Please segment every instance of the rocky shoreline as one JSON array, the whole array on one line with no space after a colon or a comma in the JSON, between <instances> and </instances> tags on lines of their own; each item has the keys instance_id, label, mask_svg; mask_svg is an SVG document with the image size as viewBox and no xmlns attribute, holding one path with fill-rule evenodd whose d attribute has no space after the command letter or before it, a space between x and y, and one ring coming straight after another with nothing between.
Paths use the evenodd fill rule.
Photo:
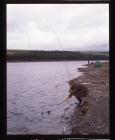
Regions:
<instances>
[{"instance_id":1,"label":"rocky shoreline","mask_svg":"<svg viewBox=\"0 0 115 140\"><path fill-rule=\"evenodd\" d=\"M84 104L82 106L78 107L76 107L74 113L71 117L72 121L73 119L75 123L75 125L72 130L72 134L89 135L105 134L107 135L111 134L109 132L110 127L109 126L109 119L110 121L109 114L109 62L103 62L101 67L97 68L96 69L95 64L89 64L88 63L87 68L79 68L79 71L83 72L83 75L75 79L73 79L76 83L78 82L85 85L88 89L88 96L85 100Z\"/></svg>"}]
</instances>

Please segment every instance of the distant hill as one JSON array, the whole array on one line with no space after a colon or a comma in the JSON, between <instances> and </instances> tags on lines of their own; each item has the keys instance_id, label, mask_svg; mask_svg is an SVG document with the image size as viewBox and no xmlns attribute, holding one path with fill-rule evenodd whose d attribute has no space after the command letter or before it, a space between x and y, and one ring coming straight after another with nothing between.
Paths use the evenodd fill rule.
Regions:
<instances>
[{"instance_id":1,"label":"distant hill","mask_svg":"<svg viewBox=\"0 0 115 140\"><path fill-rule=\"evenodd\" d=\"M72 60L108 60L109 58L109 52L95 52L85 51L87 52L83 51L47 51L39 50L41 51L31 50L7 50L7 61L55 61Z\"/></svg>"}]
</instances>

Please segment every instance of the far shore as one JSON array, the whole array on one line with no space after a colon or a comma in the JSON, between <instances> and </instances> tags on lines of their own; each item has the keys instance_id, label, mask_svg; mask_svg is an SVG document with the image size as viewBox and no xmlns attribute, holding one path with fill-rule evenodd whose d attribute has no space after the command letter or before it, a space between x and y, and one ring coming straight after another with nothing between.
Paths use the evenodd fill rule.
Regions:
<instances>
[{"instance_id":1,"label":"far shore","mask_svg":"<svg viewBox=\"0 0 115 140\"><path fill-rule=\"evenodd\" d=\"M72 62L79 61L87 61L88 63L88 60L40 60L34 61L36 60L30 61L25 61L27 60L23 61L25 60L21 61L16 60L10 61L8 59L7 63L20 63L33 62L65 62L74 61ZM94 61L92 62L99 61L110 61L108 60L90 60L90 62Z\"/></svg>"}]
</instances>

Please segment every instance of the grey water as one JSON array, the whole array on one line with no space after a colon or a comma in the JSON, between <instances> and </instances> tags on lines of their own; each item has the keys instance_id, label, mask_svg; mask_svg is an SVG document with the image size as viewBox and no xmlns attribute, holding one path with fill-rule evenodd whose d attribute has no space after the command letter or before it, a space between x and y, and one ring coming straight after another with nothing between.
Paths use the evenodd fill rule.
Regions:
<instances>
[{"instance_id":1,"label":"grey water","mask_svg":"<svg viewBox=\"0 0 115 140\"><path fill-rule=\"evenodd\" d=\"M21 63L17 62L19 63L7 63L7 134L14 134L12 135L19 134L71 134L71 129L75 123L71 120L71 116L74 111L74 109L77 105L78 101L73 97L63 104L57 105L62 101L68 96L69 92L69 87L68 83L69 79L65 62L25 62ZM70 78L71 79L75 78L81 75L82 73L78 71L79 66L80 67L85 67L82 65L87 64L87 61L68 61L67 64L69 70Z\"/></svg>"}]
</instances>

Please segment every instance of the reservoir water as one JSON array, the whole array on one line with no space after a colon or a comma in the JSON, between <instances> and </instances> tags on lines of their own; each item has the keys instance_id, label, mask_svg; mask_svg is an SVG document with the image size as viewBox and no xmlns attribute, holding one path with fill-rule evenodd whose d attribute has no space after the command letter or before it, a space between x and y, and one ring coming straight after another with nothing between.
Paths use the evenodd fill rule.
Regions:
<instances>
[{"instance_id":1,"label":"reservoir water","mask_svg":"<svg viewBox=\"0 0 115 140\"><path fill-rule=\"evenodd\" d=\"M75 123L71 120L71 116L73 112L77 102L78 102L75 97L73 97L66 102L60 105L57 105L62 101L68 96L69 92L68 78L67 69L65 63L66 62L25 62L21 63L17 62L19 63L7 63L7 134L43 134L71 134L71 129L74 124ZM82 73L78 71L77 67L78 68L81 67L85 64L87 64L87 61L68 61L67 64L69 70L70 78L71 79L75 78L81 75Z\"/></svg>"}]
</instances>

